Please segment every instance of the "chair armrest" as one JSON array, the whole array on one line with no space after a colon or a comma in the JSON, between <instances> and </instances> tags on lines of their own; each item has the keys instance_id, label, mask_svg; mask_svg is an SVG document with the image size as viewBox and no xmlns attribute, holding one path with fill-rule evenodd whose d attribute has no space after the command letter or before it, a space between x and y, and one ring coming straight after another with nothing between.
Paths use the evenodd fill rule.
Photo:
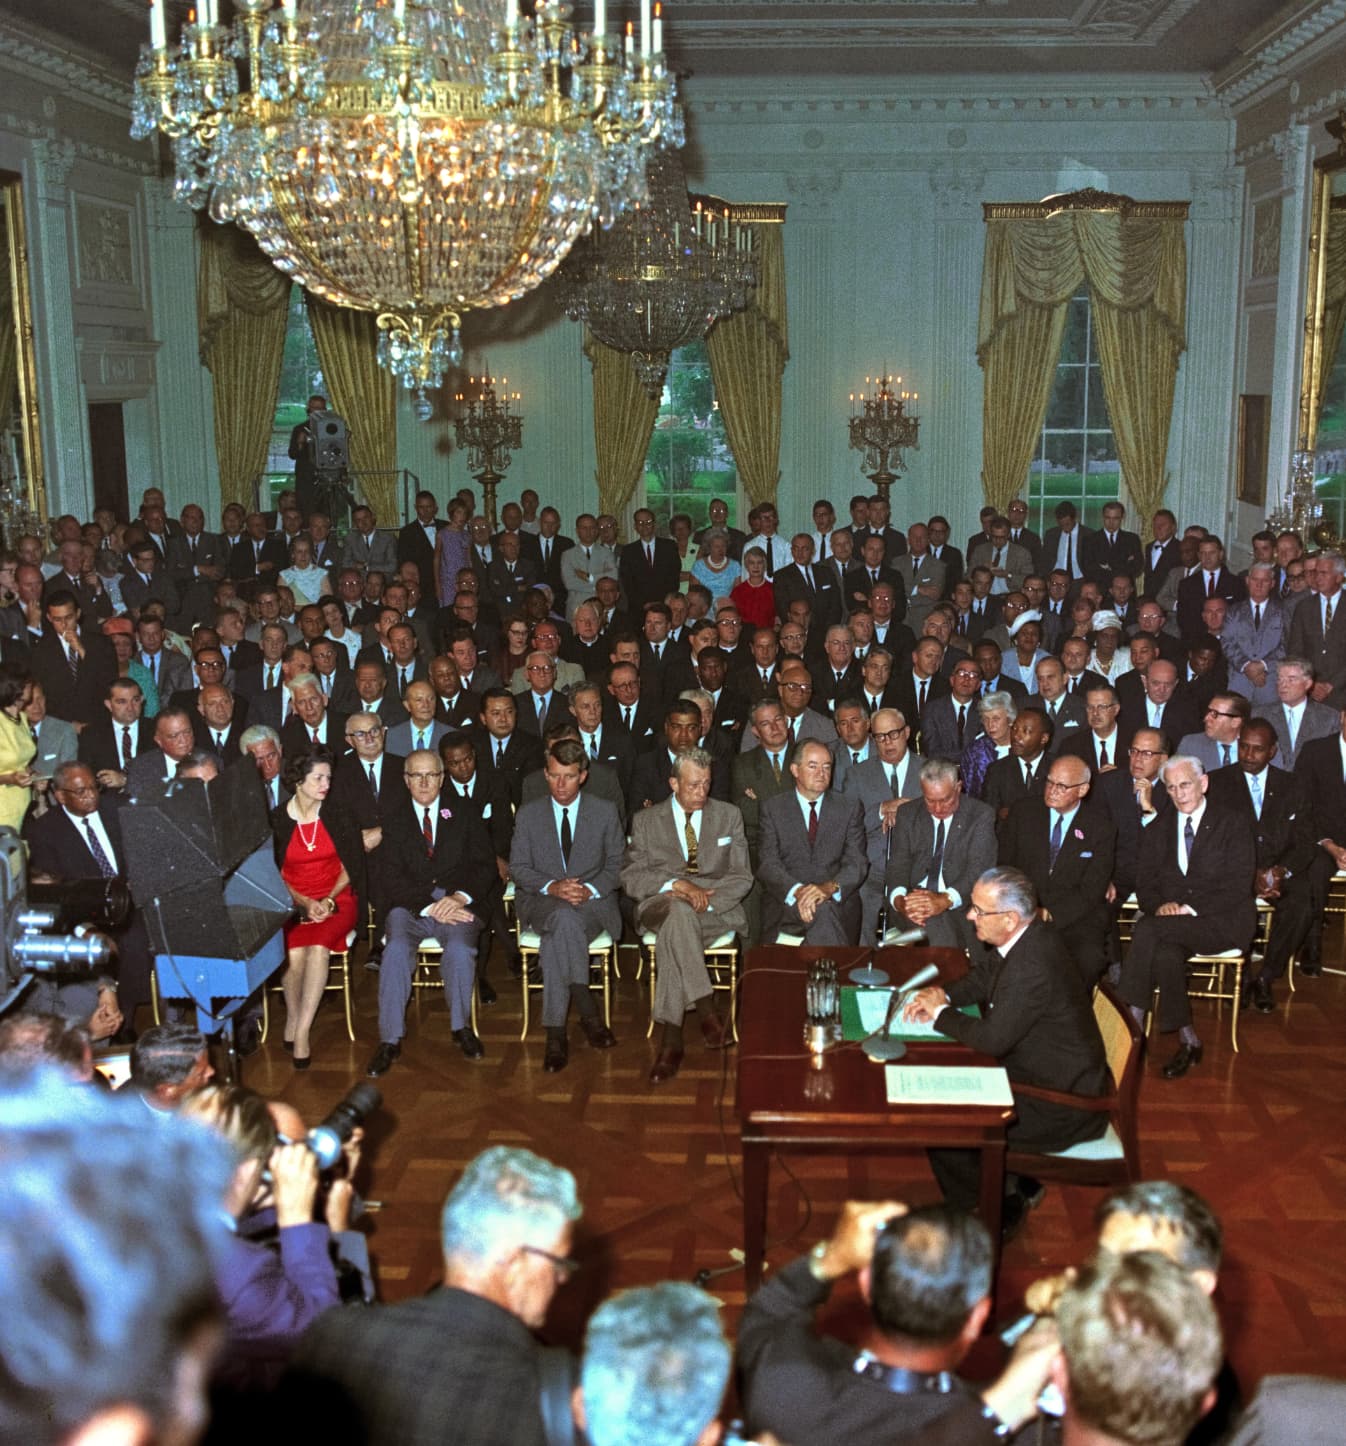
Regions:
<instances>
[{"instance_id":1,"label":"chair armrest","mask_svg":"<svg viewBox=\"0 0 1346 1446\"><path fill-rule=\"evenodd\" d=\"M1113 1092L1097 1097L1085 1096L1019 1083L1012 1083L1013 1095L1030 1098L1044 1102L1066 1106L1088 1112L1109 1112L1119 1108L1118 1096Z\"/></svg>"}]
</instances>

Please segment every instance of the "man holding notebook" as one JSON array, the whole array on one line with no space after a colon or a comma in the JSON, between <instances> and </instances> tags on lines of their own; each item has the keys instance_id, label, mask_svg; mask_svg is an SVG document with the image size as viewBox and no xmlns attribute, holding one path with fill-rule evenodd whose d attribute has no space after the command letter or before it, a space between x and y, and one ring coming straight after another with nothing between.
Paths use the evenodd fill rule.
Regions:
<instances>
[{"instance_id":1,"label":"man holding notebook","mask_svg":"<svg viewBox=\"0 0 1346 1446\"><path fill-rule=\"evenodd\" d=\"M1101 1095L1107 1088L1106 1056L1086 987L1055 928L1037 919L1037 898L1031 881L1016 868L998 867L985 871L972 888L969 918L986 950L965 976L948 987L923 988L906 1004L905 1019L932 1022L936 1030L1000 1061L1011 1081L1082 1095ZM1107 1116L1016 1096L1017 1119L1006 1134L1011 1148L1036 1152L1060 1151L1104 1133ZM980 1161L976 1150L939 1149L930 1151L931 1165L949 1204L970 1209L977 1203ZM1008 1239L1041 1197L1041 1185L1024 1177L1008 1176L1003 1231ZM980 1004L981 1018L963 1015L959 1006Z\"/></svg>"}]
</instances>

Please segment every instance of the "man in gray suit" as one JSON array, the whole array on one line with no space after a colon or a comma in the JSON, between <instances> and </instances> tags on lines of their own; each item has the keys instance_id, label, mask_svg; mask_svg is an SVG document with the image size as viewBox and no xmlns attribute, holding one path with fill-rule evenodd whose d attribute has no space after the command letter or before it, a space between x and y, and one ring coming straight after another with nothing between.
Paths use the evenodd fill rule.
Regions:
<instances>
[{"instance_id":1,"label":"man in gray suit","mask_svg":"<svg viewBox=\"0 0 1346 1446\"><path fill-rule=\"evenodd\" d=\"M621 872L621 887L635 905L637 927L655 932L656 976L652 1013L661 1030L656 1059L648 1078L653 1085L675 1077L684 1056L683 1023L689 1009L695 1009L704 1043L711 1049L724 1048L730 1024L714 1010L712 985L704 961L704 946L722 934L746 930L747 920L742 904L754 882L741 815L734 806L709 797L713 761L704 749L694 747L677 753L672 763L672 797L639 813L632 821L632 836Z\"/></svg>"},{"instance_id":2,"label":"man in gray suit","mask_svg":"<svg viewBox=\"0 0 1346 1446\"><path fill-rule=\"evenodd\" d=\"M921 758L910 749L911 732L902 713L896 709L880 709L870 720L872 746L870 758L848 771L843 792L858 799L863 809L869 871L861 891L862 920L860 937L862 944L873 943L884 900L883 888L890 844L899 809L921 796L920 777Z\"/></svg>"},{"instance_id":3,"label":"man in gray suit","mask_svg":"<svg viewBox=\"0 0 1346 1446\"><path fill-rule=\"evenodd\" d=\"M34 681L31 686L30 699L25 714L36 745L36 752L29 766L31 772L43 779L50 780L58 766L76 761L78 750L78 736L73 725L67 721L48 716L44 689L40 682Z\"/></svg>"},{"instance_id":4,"label":"man in gray suit","mask_svg":"<svg viewBox=\"0 0 1346 1446\"><path fill-rule=\"evenodd\" d=\"M391 575L397 569L396 542L392 534L379 531L375 513L368 506L358 506L352 514L352 528L345 540L341 561L342 566L359 568L363 576L373 571Z\"/></svg>"},{"instance_id":5,"label":"man in gray suit","mask_svg":"<svg viewBox=\"0 0 1346 1446\"><path fill-rule=\"evenodd\" d=\"M784 710L777 698L763 698L753 707L746 733L752 735L759 745L735 756L732 762L730 801L739 809L743 819L751 866L755 876L759 861L759 811L762 803L790 789L792 781L788 766L793 753ZM745 901L748 946L755 946L761 940L761 883L755 885Z\"/></svg>"},{"instance_id":6,"label":"man in gray suit","mask_svg":"<svg viewBox=\"0 0 1346 1446\"><path fill-rule=\"evenodd\" d=\"M567 619L573 623L575 611L581 603L595 596L597 581L603 577L618 579L618 563L613 549L598 540L597 519L586 512L575 519L576 546L563 550L559 560L560 574L566 593Z\"/></svg>"},{"instance_id":7,"label":"man in gray suit","mask_svg":"<svg viewBox=\"0 0 1346 1446\"><path fill-rule=\"evenodd\" d=\"M1272 703L1276 700L1276 670L1285 653L1288 619L1279 601L1274 596L1276 569L1271 563L1257 563L1250 568L1246 577L1247 600L1229 604L1226 622L1220 637L1228 668L1230 690L1249 699L1254 707Z\"/></svg>"},{"instance_id":8,"label":"man in gray suit","mask_svg":"<svg viewBox=\"0 0 1346 1446\"><path fill-rule=\"evenodd\" d=\"M979 545L968 560L968 570L982 565L990 568L993 580L991 590L993 595L1002 595L1020 588L1025 577L1034 572L1034 559L1028 548L1011 540L1009 519L997 515L988 526L989 540Z\"/></svg>"},{"instance_id":9,"label":"man in gray suit","mask_svg":"<svg viewBox=\"0 0 1346 1446\"><path fill-rule=\"evenodd\" d=\"M772 942L782 926L792 932L803 931L806 945L852 945L858 940L861 918L860 890L868 871L862 808L855 797L830 791L832 757L825 743L808 738L797 745L789 770L795 787L767 801L760 809L759 874L763 891L763 933Z\"/></svg>"},{"instance_id":10,"label":"man in gray suit","mask_svg":"<svg viewBox=\"0 0 1346 1446\"><path fill-rule=\"evenodd\" d=\"M1346 706L1346 615L1342 615L1346 597L1342 584L1346 579L1346 560L1338 552L1325 552L1313 561L1312 584L1316 592L1295 608L1289 629L1286 652L1310 659L1318 676L1313 692L1314 699L1340 709Z\"/></svg>"},{"instance_id":11,"label":"man in gray suit","mask_svg":"<svg viewBox=\"0 0 1346 1446\"><path fill-rule=\"evenodd\" d=\"M515 911L522 924L540 935L539 960L544 979L543 1021L546 1032L544 1071L557 1073L568 1064L567 1014L573 1002L588 1044L601 1050L617 1043L597 1012L589 986L589 944L604 931L617 938L623 926L616 893L625 846L618 809L608 801L580 793L589 769L586 755L577 740L563 740L549 746L545 772L549 796L523 805L516 816L509 868L516 887Z\"/></svg>"},{"instance_id":12,"label":"man in gray suit","mask_svg":"<svg viewBox=\"0 0 1346 1446\"><path fill-rule=\"evenodd\" d=\"M1251 705L1245 697L1231 693L1215 693L1203 718L1203 733L1190 733L1181 739L1175 753L1199 759L1207 773L1238 762L1238 738L1243 724L1251 715Z\"/></svg>"},{"instance_id":13,"label":"man in gray suit","mask_svg":"<svg viewBox=\"0 0 1346 1446\"><path fill-rule=\"evenodd\" d=\"M1275 682L1277 701L1256 707L1252 716L1270 721L1275 729L1278 747L1271 761L1273 766L1292 770L1305 741L1334 736L1341 727L1341 712L1327 704L1314 701L1310 695L1316 679L1313 664L1302 658L1286 656L1278 664Z\"/></svg>"},{"instance_id":14,"label":"man in gray suit","mask_svg":"<svg viewBox=\"0 0 1346 1446\"><path fill-rule=\"evenodd\" d=\"M997 846L993 810L986 804L963 794L957 765L943 759L930 759L922 766L920 779L923 807L900 809L894 827L884 885L890 908L890 925L898 915L903 924L923 928L934 946L973 949L977 935L966 915L974 882L996 862Z\"/></svg>"},{"instance_id":15,"label":"man in gray suit","mask_svg":"<svg viewBox=\"0 0 1346 1446\"><path fill-rule=\"evenodd\" d=\"M447 725L436 720L438 696L433 685L424 681L414 681L407 686L402 702L408 713L408 718L388 729L385 746L389 753L407 758L413 751L437 751L440 741L450 730Z\"/></svg>"},{"instance_id":16,"label":"man in gray suit","mask_svg":"<svg viewBox=\"0 0 1346 1446\"><path fill-rule=\"evenodd\" d=\"M945 564L932 556L929 551L928 529L923 523L913 523L907 534L908 552L891 563L892 568L900 575L906 596L907 607L906 622L908 627L918 634L933 605L943 595L946 572Z\"/></svg>"},{"instance_id":17,"label":"man in gray suit","mask_svg":"<svg viewBox=\"0 0 1346 1446\"><path fill-rule=\"evenodd\" d=\"M149 671L157 687L160 700L165 704L175 692L192 688L194 683L190 661L177 651L164 646L165 625L159 618L150 616L140 620L136 629L137 645L132 657Z\"/></svg>"}]
</instances>

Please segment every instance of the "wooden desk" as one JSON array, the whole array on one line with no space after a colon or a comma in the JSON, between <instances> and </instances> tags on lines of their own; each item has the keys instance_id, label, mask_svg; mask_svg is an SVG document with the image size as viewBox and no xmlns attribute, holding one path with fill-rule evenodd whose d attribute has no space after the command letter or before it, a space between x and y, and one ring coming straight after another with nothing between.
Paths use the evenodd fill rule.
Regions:
<instances>
[{"instance_id":1,"label":"wooden desk","mask_svg":"<svg viewBox=\"0 0 1346 1446\"><path fill-rule=\"evenodd\" d=\"M806 1153L834 1151L863 1155L942 1147L977 1148L981 1153L980 1214L998 1251L1004 1182L1006 1126L1013 1117L1012 1107L889 1105L883 1066L868 1060L856 1044L834 1047L816 1067L803 1045L807 965L819 958L834 958L844 984L847 972L871 954L867 949L764 946L748 953L741 982L737 1105L740 1119L743 1178L745 1274L749 1291L760 1283L765 1246L769 1163L773 1151ZM899 986L929 962L940 966L940 983L949 983L968 972L964 953L947 947L879 950L873 961ZM993 1060L953 1040L907 1043L912 1063L994 1064Z\"/></svg>"}]
</instances>

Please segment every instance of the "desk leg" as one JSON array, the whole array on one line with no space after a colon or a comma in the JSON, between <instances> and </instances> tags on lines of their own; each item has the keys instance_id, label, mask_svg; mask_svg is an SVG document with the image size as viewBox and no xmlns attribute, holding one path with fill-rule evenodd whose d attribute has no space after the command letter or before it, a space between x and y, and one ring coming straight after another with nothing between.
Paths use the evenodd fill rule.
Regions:
<instances>
[{"instance_id":1,"label":"desk leg","mask_svg":"<svg viewBox=\"0 0 1346 1446\"><path fill-rule=\"evenodd\" d=\"M743 1138L741 1144L743 1179L744 1262L746 1288L750 1294L760 1283L763 1269L766 1232L768 1178L770 1158L770 1146L764 1142Z\"/></svg>"},{"instance_id":2,"label":"desk leg","mask_svg":"<svg viewBox=\"0 0 1346 1446\"><path fill-rule=\"evenodd\" d=\"M979 1203L980 1218L990 1234L998 1269L1005 1180L1005 1142L1003 1134L998 1140L985 1142L981 1147Z\"/></svg>"}]
</instances>

